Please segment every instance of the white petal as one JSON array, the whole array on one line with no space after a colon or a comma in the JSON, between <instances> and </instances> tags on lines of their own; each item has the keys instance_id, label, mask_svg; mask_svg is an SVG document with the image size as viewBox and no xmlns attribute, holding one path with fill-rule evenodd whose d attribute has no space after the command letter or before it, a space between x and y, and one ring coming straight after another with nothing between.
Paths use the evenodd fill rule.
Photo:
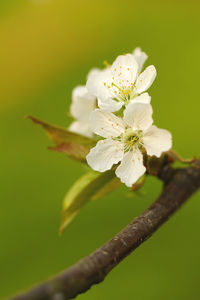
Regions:
<instances>
[{"instance_id":1,"label":"white petal","mask_svg":"<svg viewBox=\"0 0 200 300\"><path fill-rule=\"evenodd\" d=\"M136 93L140 94L148 89L152 84L156 76L156 70L154 66L152 65L148 67L147 67L139 76L136 82L136 84L135 93Z\"/></svg>"},{"instance_id":2,"label":"white petal","mask_svg":"<svg viewBox=\"0 0 200 300\"><path fill-rule=\"evenodd\" d=\"M74 122L70 125L68 129L73 132L89 137L93 137L93 134L91 129L89 125L89 122L80 121L76 121Z\"/></svg>"},{"instance_id":3,"label":"white petal","mask_svg":"<svg viewBox=\"0 0 200 300\"><path fill-rule=\"evenodd\" d=\"M144 64L148 57L148 55L144 52L141 51L141 48L137 47L139 48L137 48L133 51L133 55L136 60L138 64L138 71L140 72Z\"/></svg>"},{"instance_id":4,"label":"white petal","mask_svg":"<svg viewBox=\"0 0 200 300\"><path fill-rule=\"evenodd\" d=\"M103 172L107 170L111 169L112 165L117 163L122 160L123 156L123 143L116 141L111 140L113 139L106 139L98 142L96 146L90 150L90 151L86 158L89 166L93 169L100 172Z\"/></svg>"},{"instance_id":5,"label":"white petal","mask_svg":"<svg viewBox=\"0 0 200 300\"><path fill-rule=\"evenodd\" d=\"M106 69L101 71L97 70L94 70L90 72L86 85L87 88L89 92L95 95L98 99L98 104L100 108L105 109L112 112L118 111L121 107L122 105L123 104L119 102L112 99L116 97L112 86L113 77L110 68L106 68Z\"/></svg>"},{"instance_id":6,"label":"white petal","mask_svg":"<svg viewBox=\"0 0 200 300\"><path fill-rule=\"evenodd\" d=\"M89 93L90 93L96 96L97 98L98 85L100 78L100 72L96 71L98 72L94 71L96 72L92 72L88 74L87 82L86 83L86 87Z\"/></svg>"},{"instance_id":7,"label":"white petal","mask_svg":"<svg viewBox=\"0 0 200 300\"><path fill-rule=\"evenodd\" d=\"M148 155L152 156L153 155L160 157L161 153L169 150L172 146L172 137L170 132L166 130L157 128L156 126L151 126L145 133L143 137L143 143Z\"/></svg>"},{"instance_id":8,"label":"white petal","mask_svg":"<svg viewBox=\"0 0 200 300\"><path fill-rule=\"evenodd\" d=\"M107 138L114 137L118 137L125 130L125 126L124 121L120 118L119 118L110 112L104 110L96 109L95 111L91 113L90 122L90 126L93 132L103 137Z\"/></svg>"},{"instance_id":9,"label":"white petal","mask_svg":"<svg viewBox=\"0 0 200 300\"><path fill-rule=\"evenodd\" d=\"M139 103L150 104L151 100L151 96L147 93L144 93L140 95L135 97L133 100L130 101L134 103Z\"/></svg>"},{"instance_id":10,"label":"white petal","mask_svg":"<svg viewBox=\"0 0 200 300\"><path fill-rule=\"evenodd\" d=\"M112 87L111 86L112 80L112 74L109 68L107 68L107 69L99 71L93 71L89 74L86 86L89 92L90 93L101 99L102 101L106 101L108 98L112 98L113 95L111 87L109 90L108 86Z\"/></svg>"},{"instance_id":11,"label":"white petal","mask_svg":"<svg viewBox=\"0 0 200 300\"><path fill-rule=\"evenodd\" d=\"M135 130L145 130L149 128L152 124L153 123L152 114L152 108L150 104L138 103L136 103L132 102L126 106L126 108L124 112L124 121Z\"/></svg>"},{"instance_id":12,"label":"white petal","mask_svg":"<svg viewBox=\"0 0 200 300\"><path fill-rule=\"evenodd\" d=\"M98 104L99 108L104 109L102 110L106 110L110 112L114 112L119 111L123 104L122 102L118 102L114 100L110 99L112 98L107 98L107 99L103 101L99 99L98 100Z\"/></svg>"},{"instance_id":13,"label":"white petal","mask_svg":"<svg viewBox=\"0 0 200 300\"><path fill-rule=\"evenodd\" d=\"M133 55L131 54L125 54L127 55L122 55L118 56L112 65L111 69L112 73L113 78L114 77L113 81L119 83L117 82L122 82L123 79L125 83L126 82L128 81L129 83L130 84L135 82L138 70L138 65Z\"/></svg>"},{"instance_id":14,"label":"white petal","mask_svg":"<svg viewBox=\"0 0 200 300\"><path fill-rule=\"evenodd\" d=\"M125 154L123 159L119 167L117 167L116 172L116 176L120 178L120 180L124 183L129 187L130 187L145 173L146 169L143 164L143 157L141 153L138 148L133 149L135 150L129 152Z\"/></svg>"},{"instance_id":15,"label":"white petal","mask_svg":"<svg viewBox=\"0 0 200 300\"><path fill-rule=\"evenodd\" d=\"M93 68L88 72L87 76L87 80L90 76L92 76L96 73L97 74L102 71L101 69L97 68Z\"/></svg>"},{"instance_id":16,"label":"white petal","mask_svg":"<svg viewBox=\"0 0 200 300\"><path fill-rule=\"evenodd\" d=\"M88 93L86 86L78 86L72 90L72 103L70 107L70 112L73 117L79 120L86 121L88 122L89 120L90 113L95 109L96 105L96 97Z\"/></svg>"}]
</instances>

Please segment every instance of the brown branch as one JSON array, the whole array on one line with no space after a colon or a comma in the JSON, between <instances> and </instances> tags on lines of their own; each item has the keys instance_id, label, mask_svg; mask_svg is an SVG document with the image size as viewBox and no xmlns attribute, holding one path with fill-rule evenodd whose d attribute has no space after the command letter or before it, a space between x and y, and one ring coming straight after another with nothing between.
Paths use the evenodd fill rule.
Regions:
<instances>
[{"instance_id":1,"label":"brown branch","mask_svg":"<svg viewBox=\"0 0 200 300\"><path fill-rule=\"evenodd\" d=\"M94 252L77 263L59 275L45 283L39 285L26 293L13 298L13 300L43 300L58 299L60 300L71 299L84 292L89 289L92 285L103 281L107 274L122 260L130 253L146 240L194 193L200 186L200 160L193 166L191 166L184 169L173 170L169 165L163 166L158 176L158 177L164 181L164 188L162 193L156 202L155 202L138 217L134 220L124 229L120 232L112 239Z\"/></svg>"}]
</instances>

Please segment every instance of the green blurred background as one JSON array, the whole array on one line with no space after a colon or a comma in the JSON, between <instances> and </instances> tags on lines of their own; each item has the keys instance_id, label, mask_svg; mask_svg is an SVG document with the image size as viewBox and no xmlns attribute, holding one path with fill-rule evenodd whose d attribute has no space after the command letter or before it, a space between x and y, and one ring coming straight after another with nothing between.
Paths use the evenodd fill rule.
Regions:
<instances>
[{"instance_id":1,"label":"green blurred background","mask_svg":"<svg viewBox=\"0 0 200 300\"><path fill-rule=\"evenodd\" d=\"M110 1L24 0L0 0L0 34L1 38L0 55L0 134L1 144L0 195L1 199L0 220L0 298L4 299L37 283L46 279L72 264L92 251L110 238L155 200L161 189L161 183L155 178L148 178L146 186L130 199L125 186L100 200L91 202L86 206L60 238L57 233L59 225L62 199L71 185L87 169L63 155L46 150L51 143L39 128L23 117L30 114L50 122L66 126L71 122L68 113L73 86L84 84L87 72L94 66L101 67L104 60L112 62L118 54L131 51L138 45L150 55L147 64L154 64L159 74L151 89L152 101L155 113L154 118L157 125L173 132L174 148L185 157L199 155L200 146L199 125L200 101L199 97L200 43L199 37L200 23L200 6L198 1ZM148 241L139 248L116 268L112 272L103 283L93 287L85 294L78 296L81 300L124 299L150 300L161 299L179 300L188 299L199 299L200 257L199 219L200 210L199 193L197 193L181 210Z\"/></svg>"}]
</instances>

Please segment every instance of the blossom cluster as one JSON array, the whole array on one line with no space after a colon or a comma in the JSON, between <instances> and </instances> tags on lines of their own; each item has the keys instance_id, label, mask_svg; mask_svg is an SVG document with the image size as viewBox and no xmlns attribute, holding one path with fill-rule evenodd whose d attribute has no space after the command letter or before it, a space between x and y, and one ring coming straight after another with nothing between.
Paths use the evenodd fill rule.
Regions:
<instances>
[{"instance_id":1,"label":"blossom cluster","mask_svg":"<svg viewBox=\"0 0 200 300\"><path fill-rule=\"evenodd\" d=\"M91 149L87 157L87 163L93 169L100 172L104 172L116 165L116 176L130 188L146 171L143 161L143 156L146 155L159 157L164 152L169 150L172 145L172 138L170 132L166 130L157 128L153 123L152 114L151 98L147 91L152 84L156 76L156 69L152 64L142 71L143 66L148 56L137 47L131 54L122 55L118 56L111 66L107 66L104 70L97 69L93 69L89 72L85 86L79 86L74 89L72 95L72 103L70 109L71 115L76 119L68 128L72 131L92 138L96 137L98 141L95 147Z\"/></svg>"}]
</instances>

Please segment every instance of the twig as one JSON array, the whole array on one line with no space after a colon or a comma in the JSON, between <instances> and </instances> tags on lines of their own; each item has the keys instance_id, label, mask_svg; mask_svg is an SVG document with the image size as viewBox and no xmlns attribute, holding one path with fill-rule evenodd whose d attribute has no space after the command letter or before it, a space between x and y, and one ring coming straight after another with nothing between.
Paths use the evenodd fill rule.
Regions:
<instances>
[{"instance_id":1,"label":"twig","mask_svg":"<svg viewBox=\"0 0 200 300\"><path fill-rule=\"evenodd\" d=\"M174 170L168 165L164 166L161 170L158 176L164 183L163 191L158 199L145 211L112 239L94 252L77 263L54 278L37 286L31 290L19 296L12 298L12 300L63 300L75 298L79 294L88 290L93 284L100 283L113 268L130 253L146 240L190 197L200 186L200 161L197 161L195 165L182 169Z\"/></svg>"}]
</instances>

